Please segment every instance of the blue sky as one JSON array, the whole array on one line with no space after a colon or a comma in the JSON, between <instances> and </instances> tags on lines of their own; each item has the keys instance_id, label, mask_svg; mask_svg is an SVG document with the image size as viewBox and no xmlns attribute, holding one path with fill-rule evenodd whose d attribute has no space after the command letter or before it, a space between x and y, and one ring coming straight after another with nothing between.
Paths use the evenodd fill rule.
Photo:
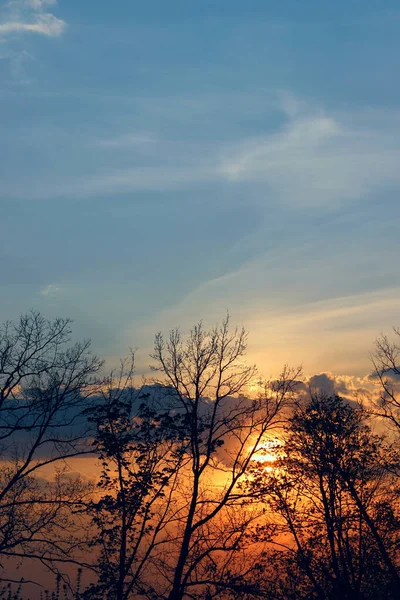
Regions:
<instances>
[{"instance_id":1,"label":"blue sky","mask_svg":"<svg viewBox=\"0 0 400 600\"><path fill-rule=\"evenodd\" d=\"M284 362L302 363L308 374L328 370L338 374L361 375L369 371L368 355L376 335L399 323L398 235L400 215L400 86L397 76L400 66L400 8L397 1L288 1L184 0L140 1L14 0L0 4L0 108L2 119L0 152L1 264L0 319L14 318L32 306L49 316L60 315L74 318L76 335L92 338L95 349L112 361L132 346L141 349L139 369L145 367L154 332L181 324L183 331L200 318L213 325L229 309L234 320L250 329L250 354L265 375L274 374Z\"/></svg>"}]
</instances>

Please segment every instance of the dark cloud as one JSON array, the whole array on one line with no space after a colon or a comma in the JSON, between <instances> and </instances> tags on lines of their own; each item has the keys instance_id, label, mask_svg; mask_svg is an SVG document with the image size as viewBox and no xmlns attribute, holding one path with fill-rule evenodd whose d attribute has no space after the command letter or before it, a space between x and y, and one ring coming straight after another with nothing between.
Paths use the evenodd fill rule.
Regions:
<instances>
[{"instance_id":1,"label":"dark cloud","mask_svg":"<svg viewBox=\"0 0 400 600\"><path fill-rule=\"evenodd\" d=\"M335 381L330 376L325 373L320 373L322 374L312 376L308 381L308 387L312 392L316 392L323 393L330 396L338 393L335 387Z\"/></svg>"},{"instance_id":2,"label":"dark cloud","mask_svg":"<svg viewBox=\"0 0 400 600\"><path fill-rule=\"evenodd\" d=\"M399 366L394 369L392 368L384 370L385 371L375 372L371 373L368 377L369 380L373 382L379 381L379 378L382 377L387 380L389 380L393 382L400 382L400 366Z\"/></svg>"}]
</instances>

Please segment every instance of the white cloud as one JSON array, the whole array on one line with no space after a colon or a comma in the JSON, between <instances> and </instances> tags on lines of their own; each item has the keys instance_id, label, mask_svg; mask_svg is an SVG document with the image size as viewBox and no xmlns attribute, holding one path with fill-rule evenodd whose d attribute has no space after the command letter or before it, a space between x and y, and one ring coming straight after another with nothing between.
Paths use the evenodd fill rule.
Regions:
<instances>
[{"instance_id":1,"label":"white cloud","mask_svg":"<svg viewBox=\"0 0 400 600\"><path fill-rule=\"evenodd\" d=\"M37 16L34 22L30 23L26 23L18 21L11 21L0 25L0 34L6 34L18 32L32 32L42 34L47 36L56 37L62 34L66 26L66 22L49 13L45 14L41 14Z\"/></svg>"},{"instance_id":2,"label":"white cloud","mask_svg":"<svg viewBox=\"0 0 400 600\"><path fill-rule=\"evenodd\" d=\"M6 15L3 19L3 23L0 23L0 37L15 33L31 32L51 37L56 37L61 35L66 27L66 23L52 14L43 10L48 6L53 6L57 4L56 0L13 0L7 4L8 11Z\"/></svg>"},{"instance_id":3,"label":"white cloud","mask_svg":"<svg viewBox=\"0 0 400 600\"><path fill-rule=\"evenodd\" d=\"M220 162L220 173L222 177L233 183L245 182L265 185L270 191L270 195L281 202L309 207L333 204L359 198L382 186L400 183L400 173L398 166L400 159L400 145L396 140L396 133L392 130L388 131L365 127L353 128L338 117L315 114L311 116L296 116L290 119L284 128L273 134L265 137L243 141L237 149L225 149Z\"/></svg>"},{"instance_id":4,"label":"white cloud","mask_svg":"<svg viewBox=\"0 0 400 600\"><path fill-rule=\"evenodd\" d=\"M57 296L61 294L62 292L62 288L57 285L53 284L49 284L40 290L40 295L45 296Z\"/></svg>"},{"instance_id":5,"label":"white cloud","mask_svg":"<svg viewBox=\"0 0 400 600\"><path fill-rule=\"evenodd\" d=\"M57 0L10 0L6 5L7 8L15 13L21 11L25 8L29 8L35 11L42 12L46 6L53 6L57 5Z\"/></svg>"},{"instance_id":6,"label":"white cloud","mask_svg":"<svg viewBox=\"0 0 400 600\"><path fill-rule=\"evenodd\" d=\"M51 5L55 5L57 4L57 0L25 0L26 5L31 7L36 10L41 10L46 6Z\"/></svg>"}]
</instances>

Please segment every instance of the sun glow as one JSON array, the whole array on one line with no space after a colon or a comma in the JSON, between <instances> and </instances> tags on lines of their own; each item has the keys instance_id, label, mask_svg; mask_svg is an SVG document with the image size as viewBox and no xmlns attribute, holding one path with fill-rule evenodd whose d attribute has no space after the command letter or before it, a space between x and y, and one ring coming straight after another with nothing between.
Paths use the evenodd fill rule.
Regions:
<instances>
[{"instance_id":1,"label":"sun glow","mask_svg":"<svg viewBox=\"0 0 400 600\"><path fill-rule=\"evenodd\" d=\"M253 461L257 462L263 465L263 468L268 471L272 471L275 463L278 457L279 451L282 445L282 441L276 438L262 441L258 446L253 456Z\"/></svg>"}]
</instances>

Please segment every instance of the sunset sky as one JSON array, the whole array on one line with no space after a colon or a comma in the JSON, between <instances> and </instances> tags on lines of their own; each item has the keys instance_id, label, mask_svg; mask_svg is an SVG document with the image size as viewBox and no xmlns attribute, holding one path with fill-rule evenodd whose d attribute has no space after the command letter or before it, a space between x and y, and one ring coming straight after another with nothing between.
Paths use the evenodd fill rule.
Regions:
<instances>
[{"instance_id":1,"label":"sunset sky","mask_svg":"<svg viewBox=\"0 0 400 600\"><path fill-rule=\"evenodd\" d=\"M33 306L48 316L68 316L75 320L75 338L91 337L94 349L112 362L132 347L139 349L139 370L146 370L154 332L180 325L184 332L201 317L209 325L223 318L228 308L234 321L250 329L249 356L266 376L275 374L284 363L303 364L306 374L325 372L363 377L371 370L368 355L378 334L400 324L399 237L400 213L400 5L398 0L286 0L117 0L113 2L80 0L0 0L1 228L0 320L14 319Z\"/></svg>"}]
</instances>

